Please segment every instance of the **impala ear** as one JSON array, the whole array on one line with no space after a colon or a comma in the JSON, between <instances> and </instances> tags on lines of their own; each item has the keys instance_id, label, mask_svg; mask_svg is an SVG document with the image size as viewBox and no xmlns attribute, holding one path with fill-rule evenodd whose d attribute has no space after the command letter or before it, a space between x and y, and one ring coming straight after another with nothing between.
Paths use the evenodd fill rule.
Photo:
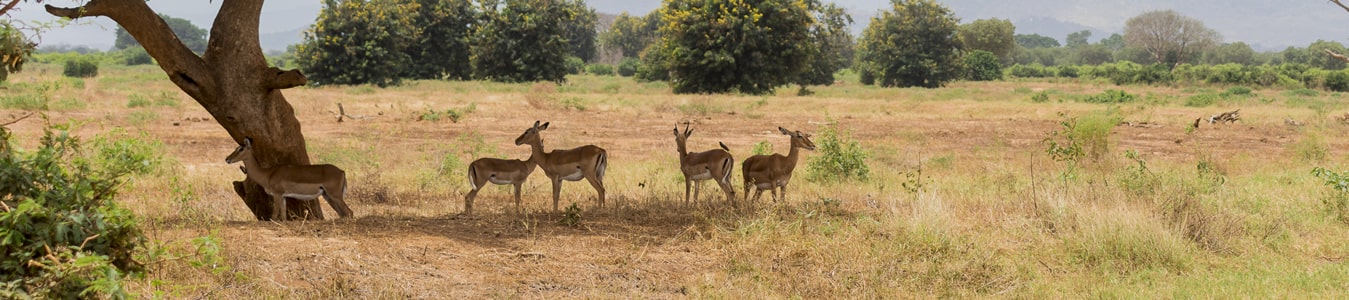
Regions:
<instances>
[{"instance_id":1,"label":"impala ear","mask_svg":"<svg viewBox=\"0 0 1349 300\"><path fill-rule=\"evenodd\" d=\"M540 130L545 130L548 128L549 124L547 121L540 126L535 126Z\"/></svg>"},{"instance_id":2,"label":"impala ear","mask_svg":"<svg viewBox=\"0 0 1349 300\"><path fill-rule=\"evenodd\" d=\"M781 133L785 135L792 135L792 132L782 127L780 127L778 128Z\"/></svg>"},{"instance_id":3,"label":"impala ear","mask_svg":"<svg viewBox=\"0 0 1349 300\"><path fill-rule=\"evenodd\" d=\"M694 130L688 129L687 128L684 134L685 137L691 136L691 135L693 131Z\"/></svg>"},{"instance_id":4,"label":"impala ear","mask_svg":"<svg viewBox=\"0 0 1349 300\"><path fill-rule=\"evenodd\" d=\"M244 140L244 146L250 146L251 148L252 141L251 137L246 137Z\"/></svg>"},{"instance_id":5,"label":"impala ear","mask_svg":"<svg viewBox=\"0 0 1349 300\"><path fill-rule=\"evenodd\" d=\"M680 133L679 130L676 125L676 127L673 131L674 135L678 137L679 135L680 137Z\"/></svg>"}]
</instances>

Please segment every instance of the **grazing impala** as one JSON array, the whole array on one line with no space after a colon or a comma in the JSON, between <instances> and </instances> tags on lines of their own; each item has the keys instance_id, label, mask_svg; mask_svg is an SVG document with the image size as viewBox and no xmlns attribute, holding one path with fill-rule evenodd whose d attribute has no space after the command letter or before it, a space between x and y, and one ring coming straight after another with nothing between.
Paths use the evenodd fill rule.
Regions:
<instances>
[{"instance_id":1,"label":"grazing impala","mask_svg":"<svg viewBox=\"0 0 1349 300\"><path fill-rule=\"evenodd\" d=\"M245 138L244 143L225 159L227 163L243 162L245 172L249 178L260 185L268 195L272 196L274 200L271 220L284 220L286 209L285 198L288 197L304 201L315 200L322 194L329 204L343 219L354 215L343 199L346 188L346 181L344 171L330 164L312 165L283 165L264 168L259 165L253 154L251 138ZM318 218L324 218L321 209L313 210Z\"/></svg>"},{"instance_id":2,"label":"grazing impala","mask_svg":"<svg viewBox=\"0 0 1349 300\"><path fill-rule=\"evenodd\" d=\"M473 201L480 189L488 182L500 185L510 184L514 186L514 195L517 212L520 208L521 202L520 193L521 187L535 168L537 164L533 153L528 160L512 160L492 158L482 158L474 161L469 165L468 175L472 190L466 195L464 212L471 215ZM534 128L530 128L514 141L517 146L523 145L526 136L531 134Z\"/></svg>"},{"instance_id":3,"label":"grazing impala","mask_svg":"<svg viewBox=\"0 0 1349 300\"><path fill-rule=\"evenodd\" d=\"M533 127L527 130L517 139L516 144L529 144L532 148L532 154L529 160L540 167L551 181L553 189L554 211L557 211L562 181L578 181L584 178L593 186L598 193L598 201L599 207L603 207L605 202L605 189L603 185L603 179L607 165L607 154L605 150L592 144L572 149L560 150L554 150L550 152L544 152L541 138L539 132L548 129L549 122L541 124L537 120Z\"/></svg>"},{"instance_id":4,"label":"grazing impala","mask_svg":"<svg viewBox=\"0 0 1349 300\"><path fill-rule=\"evenodd\" d=\"M766 188L773 193L774 202L780 197L777 189L781 188L781 197L785 199L786 189L798 160L798 149L805 149L813 151L815 147L808 134L804 134L798 131L792 131L779 127L780 132L791 137L789 154L785 156L779 154L765 155L757 155L747 158L742 165L742 170L747 201L751 185L757 188L754 198L755 202Z\"/></svg>"},{"instance_id":5,"label":"grazing impala","mask_svg":"<svg viewBox=\"0 0 1349 300\"><path fill-rule=\"evenodd\" d=\"M697 198L702 184L704 180L713 179L726 194L728 202L734 203L734 190L729 180L733 169L734 160L727 146L719 143L722 149L715 149L703 152L688 153L686 146L687 139L693 131L687 125L685 130L682 134L676 125L674 132L680 163L680 169L684 175L686 188L686 205L690 200L690 187L692 182L693 188L692 198Z\"/></svg>"}]
</instances>

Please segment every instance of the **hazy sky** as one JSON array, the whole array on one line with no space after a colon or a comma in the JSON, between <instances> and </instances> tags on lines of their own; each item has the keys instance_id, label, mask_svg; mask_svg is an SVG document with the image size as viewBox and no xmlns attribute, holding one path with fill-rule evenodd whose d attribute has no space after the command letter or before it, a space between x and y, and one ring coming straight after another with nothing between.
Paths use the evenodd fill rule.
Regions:
<instances>
[{"instance_id":1,"label":"hazy sky","mask_svg":"<svg viewBox=\"0 0 1349 300\"><path fill-rule=\"evenodd\" d=\"M1281 49L1288 46L1305 46L1319 39L1330 40L1349 44L1349 13L1324 0L1101 0L945 0L940 2L952 8L963 22L986 18L1003 18L1018 23L1034 18L1050 18L1079 24L1095 30L1094 38L1101 38L1120 31L1128 18L1150 10L1171 9L1200 20L1223 35L1225 41L1243 41L1263 49ZM293 30L312 23L321 7L321 0L272 0L265 3L260 32L265 33ZM113 23L104 17L91 22L53 29L42 35L42 44L61 44L84 45L105 49L113 44ZM207 29L222 0L159 0L147 2L159 12L189 20ZM588 0L589 4L601 12L616 13L624 11L643 14L660 6L660 0ZM857 22L865 24L876 11L889 5L889 0L840 0L835 2L849 10ZM19 11L12 14L13 20L48 22L54 20L40 6L33 3L21 3ZM65 0L48 0L56 6L75 6L79 1ZM1062 40L1063 36L1050 36Z\"/></svg>"}]
</instances>

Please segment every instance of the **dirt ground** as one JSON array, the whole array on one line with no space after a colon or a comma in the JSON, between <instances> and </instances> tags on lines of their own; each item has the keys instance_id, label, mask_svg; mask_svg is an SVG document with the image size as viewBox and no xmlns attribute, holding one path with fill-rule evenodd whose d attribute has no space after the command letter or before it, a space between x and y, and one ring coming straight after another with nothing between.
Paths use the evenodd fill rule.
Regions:
<instances>
[{"instance_id":1,"label":"dirt ground","mask_svg":"<svg viewBox=\"0 0 1349 300\"><path fill-rule=\"evenodd\" d=\"M156 241L175 241L213 234L221 239L228 264L239 277L196 275L190 270L169 271L199 283L179 296L217 298L295 296L302 298L682 298L701 289L715 289L727 268L709 223L734 222L735 216L754 212L727 208L711 184L703 193L702 203L689 207L668 200L683 198L677 182L667 184L674 193L663 199L647 199L634 184L646 182L640 172L612 172L609 207L595 210L593 189L582 183L565 182L563 197L576 199L585 210L580 227L559 226L560 213L551 212L544 176L536 171L525 193L526 214L508 213L513 204L505 189L484 190L477 202L483 214L461 216L462 193L415 195L402 201L381 203L367 199L348 199L357 215L348 220L279 223L254 221L224 182L196 188L224 220L209 223L176 218L168 211L139 212L161 220L149 233ZM454 147L454 137L476 132L507 157L524 158L529 151L510 142L535 120L553 122L544 135L547 149L568 148L593 143L609 150L612 170L636 164L654 165L675 162L671 129L677 122L693 121L692 149L712 149L718 140L731 146L740 161L758 141L769 141L784 151L787 141L774 127L813 132L830 116L875 152L877 173L917 162L932 156L951 155L961 161L988 159L990 152L1006 161L1019 161L1042 151L1045 133L1059 128L1058 111L1081 112L1098 108L1076 104L1035 105L1023 100L990 103L972 99L932 102L901 99L866 100L771 97L763 108L745 109L755 98L704 99L699 96L649 95L644 105L629 106L601 99L584 111L533 107L518 93L447 96L447 92L381 91L368 95L349 95L338 89L299 89L288 92L312 150L318 144L375 143L380 153L433 153ZM1226 125L1204 125L1190 134L1185 129L1195 117L1224 110L1163 107L1126 115L1126 121L1141 122L1139 115L1148 115L1149 126L1117 125L1112 135L1118 149L1135 149L1154 161L1182 161L1204 153L1217 156L1280 157L1300 135L1298 129L1279 122L1286 114L1244 110L1249 121ZM236 180L243 177L222 159L236 146L210 116L188 101L180 108L159 108L160 119L142 125L191 176ZM53 120L96 119L80 129L87 135L127 126L115 103L103 112L97 105L88 110L48 113ZM459 122L415 120L424 107L458 107L473 101L478 109ZM40 133L41 121L26 121L12 126L21 141L31 141ZM702 101L723 107L708 114L689 114L674 107ZM337 123L330 112L340 100L349 113L371 117ZM384 155L391 165L434 167L434 162L406 162L421 156ZM796 191L801 200L819 192L820 187ZM137 293L166 288L138 284ZM1331 149L1343 149L1342 139L1331 139ZM450 179L445 185L465 185L462 179ZM678 176L673 165L662 176Z\"/></svg>"}]
</instances>

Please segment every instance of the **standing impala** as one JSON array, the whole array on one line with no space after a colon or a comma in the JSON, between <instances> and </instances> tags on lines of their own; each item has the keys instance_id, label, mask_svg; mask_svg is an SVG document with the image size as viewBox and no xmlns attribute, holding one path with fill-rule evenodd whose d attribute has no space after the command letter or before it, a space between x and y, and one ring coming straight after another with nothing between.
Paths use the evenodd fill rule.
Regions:
<instances>
[{"instance_id":1,"label":"standing impala","mask_svg":"<svg viewBox=\"0 0 1349 300\"><path fill-rule=\"evenodd\" d=\"M757 155L747 158L742 165L742 170L744 181L744 187L747 200L751 185L757 188L754 198L755 202L761 195L765 189L772 191L775 203L779 197L777 189L781 188L781 197L785 199L786 189L798 160L799 153L798 149L805 149L813 151L815 147L808 134L804 134L798 131L792 131L779 127L780 132L791 137L791 147L787 156L778 154L766 155Z\"/></svg>"},{"instance_id":2,"label":"standing impala","mask_svg":"<svg viewBox=\"0 0 1349 300\"><path fill-rule=\"evenodd\" d=\"M726 194L728 202L734 203L734 190L729 180L733 169L734 160L727 146L719 143L722 149L715 149L703 152L687 153L686 141L693 131L686 124L686 128L682 135L677 126L673 129L680 161L680 169L684 176L686 188L686 206L690 200L690 185L693 185L692 198L697 199L703 180L713 179Z\"/></svg>"},{"instance_id":3,"label":"standing impala","mask_svg":"<svg viewBox=\"0 0 1349 300\"><path fill-rule=\"evenodd\" d=\"M537 164L533 152L530 158L523 160L512 160L492 158L481 158L471 163L467 172L472 189L466 196L464 213L471 214L473 201L480 189L488 182L500 185L510 184L514 186L514 196L516 203L516 211L520 210L521 200L520 193L521 187L535 168ZM514 141L517 146L523 145L526 136L530 135L534 128L530 128Z\"/></svg>"},{"instance_id":4,"label":"standing impala","mask_svg":"<svg viewBox=\"0 0 1349 300\"><path fill-rule=\"evenodd\" d=\"M245 172L248 178L259 184L267 194L272 196L274 200L271 220L284 220L286 209L284 198L288 197L304 201L315 200L322 194L333 209L343 218L351 217L353 213L343 199L346 188L346 181L344 171L330 164L312 165L282 165L264 168L259 165L253 154L251 138L245 138L244 143L226 158L227 163L243 162ZM314 209L316 216L323 219L322 209Z\"/></svg>"},{"instance_id":5,"label":"standing impala","mask_svg":"<svg viewBox=\"0 0 1349 300\"><path fill-rule=\"evenodd\" d=\"M593 186L598 193L598 201L599 207L603 207L605 202L605 189L603 185L603 179L607 165L607 154L605 150L592 144L572 149L560 150L554 150L550 152L544 152L541 138L539 132L547 129L549 124L536 122L533 127L525 131L517 140L516 144L529 144L532 149L532 154L529 160L538 165L550 180L553 188L554 211L557 211L562 181L578 181L584 178Z\"/></svg>"}]
</instances>

